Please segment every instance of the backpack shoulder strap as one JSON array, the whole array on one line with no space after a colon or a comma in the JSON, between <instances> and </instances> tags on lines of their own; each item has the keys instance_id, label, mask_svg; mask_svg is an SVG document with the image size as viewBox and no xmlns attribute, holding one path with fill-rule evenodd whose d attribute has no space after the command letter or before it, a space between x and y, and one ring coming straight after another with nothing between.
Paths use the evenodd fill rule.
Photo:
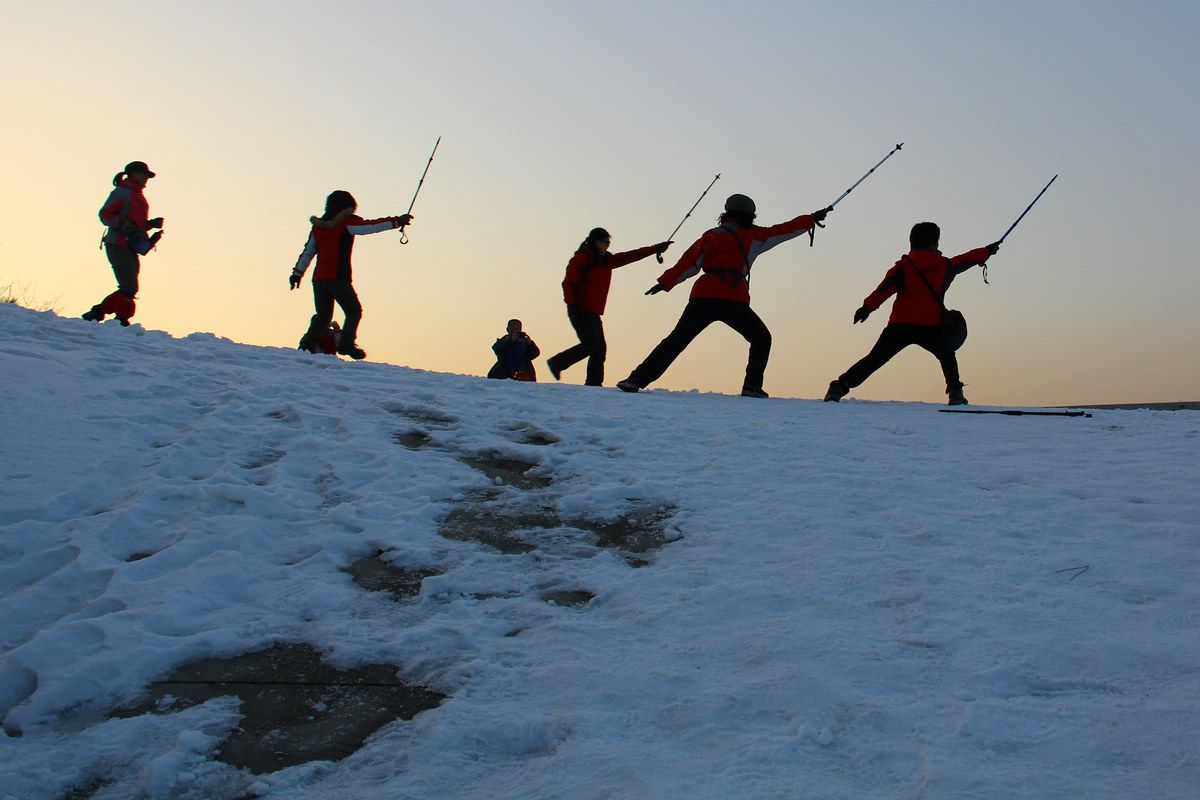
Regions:
<instances>
[{"instance_id":1,"label":"backpack shoulder strap","mask_svg":"<svg viewBox=\"0 0 1200 800\"><path fill-rule=\"evenodd\" d=\"M750 272L750 261L747 250L736 233L736 230L729 230L743 256L744 262L744 266L742 271L738 271L730 269L724 269L718 268L705 271L717 274L720 278L724 279L728 274L734 281L743 280L748 287Z\"/></svg>"},{"instance_id":2,"label":"backpack shoulder strap","mask_svg":"<svg viewBox=\"0 0 1200 800\"><path fill-rule=\"evenodd\" d=\"M916 265L914 261L906 253L903 257L911 266L925 284L929 290L934 296L942 310L946 312L946 307L942 296L934 289L932 285L920 269ZM949 265L949 258L947 262Z\"/></svg>"}]
</instances>

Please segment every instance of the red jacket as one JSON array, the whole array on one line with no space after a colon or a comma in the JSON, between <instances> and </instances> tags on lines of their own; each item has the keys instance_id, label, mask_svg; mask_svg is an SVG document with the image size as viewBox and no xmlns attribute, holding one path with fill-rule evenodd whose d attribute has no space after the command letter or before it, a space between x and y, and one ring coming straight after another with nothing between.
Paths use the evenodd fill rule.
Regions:
<instances>
[{"instance_id":1,"label":"red jacket","mask_svg":"<svg viewBox=\"0 0 1200 800\"><path fill-rule=\"evenodd\" d=\"M604 314L613 269L638 261L655 253L655 246L649 246L617 254L599 253L586 243L570 258L562 285L565 303L599 315Z\"/></svg>"},{"instance_id":2,"label":"red jacket","mask_svg":"<svg viewBox=\"0 0 1200 800\"><path fill-rule=\"evenodd\" d=\"M956 275L985 262L990 255L987 248L979 248L949 259L936 250L915 250L903 257L889 270L880 284L864 301L863 305L873 312L892 295L897 295L888 322L938 326L941 318L942 306L914 269L919 269L931 286L944 298L946 291Z\"/></svg>"},{"instance_id":3,"label":"red jacket","mask_svg":"<svg viewBox=\"0 0 1200 800\"><path fill-rule=\"evenodd\" d=\"M312 280L339 279L352 281L351 255L354 237L400 228L400 217L388 217L366 220L356 215L351 215L332 227L320 228L314 226L293 271L295 275L303 276L314 256L317 261Z\"/></svg>"},{"instance_id":4,"label":"red jacket","mask_svg":"<svg viewBox=\"0 0 1200 800\"><path fill-rule=\"evenodd\" d=\"M121 224L126 220L132 221L144 232L148 223L148 204L143 193L143 187L127 178L114 188L99 213L100 221L109 228L103 239L106 244L129 245L126 239L120 232Z\"/></svg>"},{"instance_id":5,"label":"red jacket","mask_svg":"<svg viewBox=\"0 0 1200 800\"><path fill-rule=\"evenodd\" d=\"M659 277L657 281L669 290L684 280L698 273L703 273L692 289L689 299L706 298L727 299L748 304L750 300L748 285L750 269L757 256L775 246L798 236L814 226L812 215L801 215L789 221L768 227L752 226L743 228L733 224L725 223L707 232L684 252L678 262Z\"/></svg>"}]
</instances>

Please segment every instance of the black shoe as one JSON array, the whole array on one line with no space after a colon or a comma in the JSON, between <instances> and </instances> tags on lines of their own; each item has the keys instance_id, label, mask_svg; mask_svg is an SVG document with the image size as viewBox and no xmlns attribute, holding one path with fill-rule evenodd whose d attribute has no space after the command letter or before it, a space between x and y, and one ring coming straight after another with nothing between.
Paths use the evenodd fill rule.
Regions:
<instances>
[{"instance_id":1,"label":"black shoe","mask_svg":"<svg viewBox=\"0 0 1200 800\"><path fill-rule=\"evenodd\" d=\"M765 398L769 398L769 394L760 388L743 388L740 395L744 397Z\"/></svg>"},{"instance_id":2,"label":"black shoe","mask_svg":"<svg viewBox=\"0 0 1200 800\"><path fill-rule=\"evenodd\" d=\"M824 397L824 402L837 402L848 394L850 390L848 386L840 379L836 379L830 382L826 395Z\"/></svg>"},{"instance_id":3,"label":"black shoe","mask_svg":"<svg viewBox=\"0 0 1200 800\"><path fill-rule=\"evenodd\" d=\"M119 322L123 327L127 327L131 325L131 323L129 319L119 318Z\"/></svg>"},{"instance_id":4,"label":"black shoe","mask_svg":"<svg viewBox=\"0 0 1200 800\"><path fill-rule=\"evenodd\" d=\"M94 321L99 322L103 321L105 314L99 310L99 306L93 306L89 311L85 312L81 315L82 319L89 321Z\"/></svg>"},{"instance_id":5,"label":"black shoe","mask_svg":"<svg viewBox=\"0 0 1200 800\"><path fill-rule=\"evenodd\" d=\"M366 352L354 344L349 344L351 345L339 346L336 352L340 355L345 355L355 360L361 360L366 358Z\"/></svg>"},{"instance_id":6,"label":"black shoe","mask_svg":"<svg viewBox=\"0 0 1200 800\"><path fill-rule=\"evenodd\" d=\"M961 387L953 390L948 390L948 405L954 406L959 405L966 405L968 402L964 395Z\"/></svg>"},{"instance_id":7,"label":"black shoe","mask_svg":"<svg viewBox=\"0 0 1200 800\"><path fill-rule=\"evenodd\" d=\"M628 379L617 382L616 386L624 392L635 393L639 392L642 387Z\"/></svg>"},{"instance_id":8,"label":"black shoe","mask_svg":"<svg viewBox=\"0 0 1200 800\"><path fill-rule=\"evenodd\" d=\"M549 370L551 374L556 381L560 379L561 369L555 367L552 359L548 359L546 363Z\"/></svg>"}]
</instances>

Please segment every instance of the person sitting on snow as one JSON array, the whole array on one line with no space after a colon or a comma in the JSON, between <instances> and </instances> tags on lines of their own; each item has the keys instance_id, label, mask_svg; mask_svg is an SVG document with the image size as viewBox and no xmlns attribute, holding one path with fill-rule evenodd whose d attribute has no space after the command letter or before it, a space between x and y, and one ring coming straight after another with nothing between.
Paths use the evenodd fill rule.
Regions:
<instances>
[{"instance_id":1,"label":"person sitting on snow","mask_svg":"<svg viewBox=\"0 0 1200 800\"><path fill-rule=\"evenodd\" d=\"M513 319L508 321L506 335L497 339L492 348L497 357L497 361L489 371L487 377L495 379L511 379L521 381L536 381L536 372L532 361L540 355L540 350L534 341L524 332L521 320Z\"/></svg>"}]
</instances>

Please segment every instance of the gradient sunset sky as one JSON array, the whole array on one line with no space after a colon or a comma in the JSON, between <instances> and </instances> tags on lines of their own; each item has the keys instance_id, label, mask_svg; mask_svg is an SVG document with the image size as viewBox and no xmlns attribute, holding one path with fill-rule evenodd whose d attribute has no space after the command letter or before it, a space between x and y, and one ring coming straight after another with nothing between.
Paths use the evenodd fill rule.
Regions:
<instances>
[{"instance_id":1,"label":"gradient sunset sky","mask_svg":"<svg viewBox=\"0 0 1200 800\"><path fill-rule=\"evenodd\" d=\"M606 2L70 2L50 1L7 6L0 34L6 187L0 195L0 285L22 286L75 317L116 287L99 244L98 210L126 161L144 160L159 174L146 189L152 215L165 217L165 237L143 264L137 323L178 336L200 331L251 344L294 348L313 310L309 281L291 293L286 280L327 193L352 191L364 217L404 213L437 137L443 138L416 206L407 246L389 232L357 241L354 279L365 308L359 340L371 359L428 370L484 375L508 317L519 317L547 356L574 343L559 287L567 260L591 227L607 227L617 252L663 240L717 172L722 176L676 237L666 267L715 220L728 193L754 197L764 225L826 206L900 141L905 147L836 208L810 249L807 236L781 245L754 263L751 303L775 335L765 388L774 396L812 398L875 343L890 304L862 325L851 325L852 314L903 251L914 222L937 221L947 256L995 241L1055 173L1061 176L992 259L987 286L976 269L958 278L947 301L969 319L971 334L959 357L967 395L974 404L1045 405L1200 400L1196 214L1200 207L1200 5L1193 2ZM605 320L609 343L607 385L624 377L675 324L690 288L644 297L663 268L651 258L616 271ZM740 390L747 345L718 324L702 335L655 387L731 393ZM862 399L945 401L940 371L932 356L911 347L851 395ZM564 382L582 383L583 364L564 373Z\"/></svg>"}]
</instances>

